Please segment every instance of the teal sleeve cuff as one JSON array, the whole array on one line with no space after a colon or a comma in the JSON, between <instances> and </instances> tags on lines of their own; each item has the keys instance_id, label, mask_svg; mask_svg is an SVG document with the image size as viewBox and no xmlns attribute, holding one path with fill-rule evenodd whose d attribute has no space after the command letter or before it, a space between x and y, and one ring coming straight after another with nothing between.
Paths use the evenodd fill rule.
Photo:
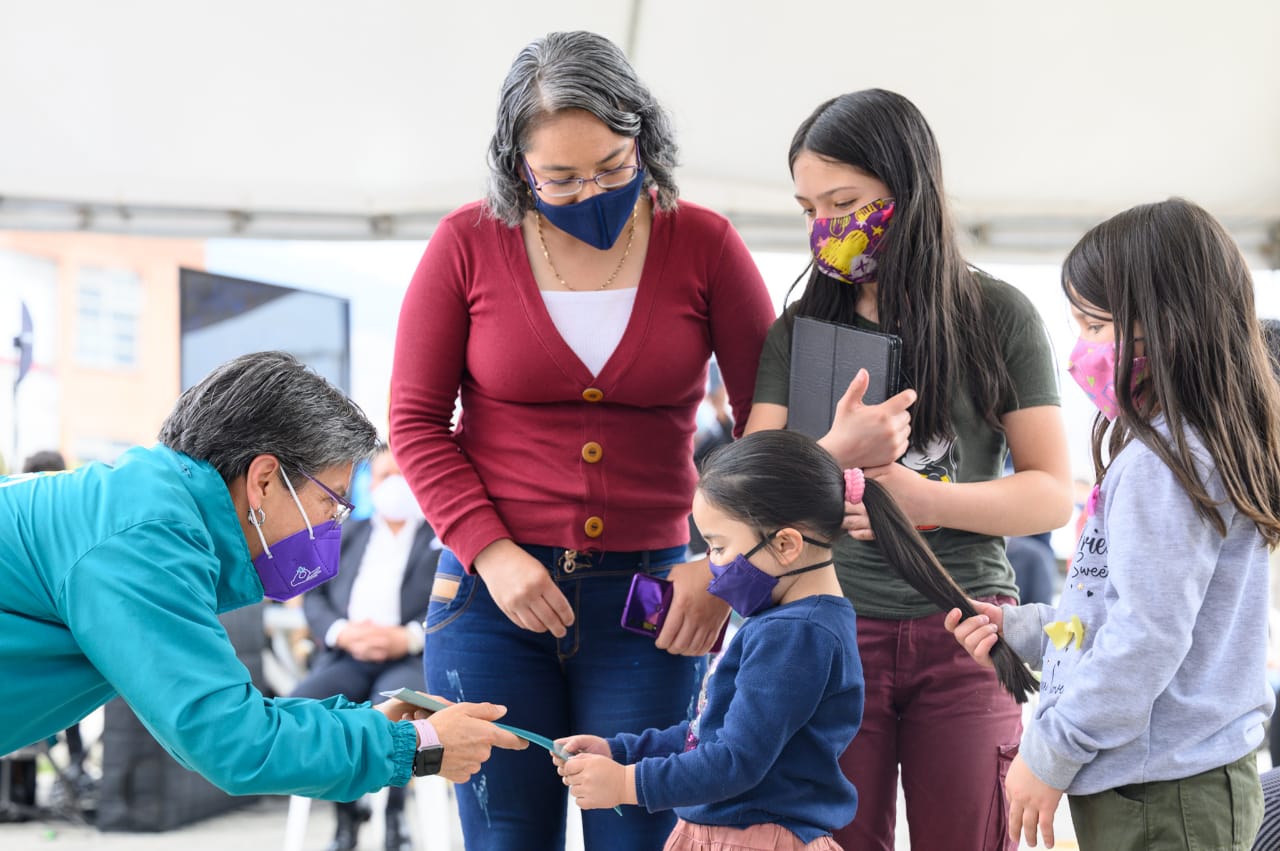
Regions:
<instances>
[{"instance_id":1,"label":"teal sleeve cuff","mask_svg":"<svg viewBox=\"0 0 1280 851\"><path fill-rule=\"evenodd\" d=\"M401 721L395 723L393 729L393 756L394 770L388 785L395 786L403 786L407 784L412 775L412 769L417 747L418 733L412 721Z\"/></svg>"}]
</instances>

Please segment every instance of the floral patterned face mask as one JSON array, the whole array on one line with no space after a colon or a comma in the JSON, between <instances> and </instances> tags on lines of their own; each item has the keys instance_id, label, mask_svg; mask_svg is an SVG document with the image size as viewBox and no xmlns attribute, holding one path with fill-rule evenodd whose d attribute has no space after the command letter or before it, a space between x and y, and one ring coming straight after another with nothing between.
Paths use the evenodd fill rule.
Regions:
<instances>
[{"instance_id":1,"label":"floral patterned face mask","mask_svg":"<svg viewBox=\"0 0 1280 851\"><path fill-rule=\"evenodd\" d=\"M894 199L879 199L859 209L850 215L831 218L814 218L810 232L810 245L816 266L823 274L849 284L867 283L874 280L877 264L875 256L894 211Z\"/></svg>"},{"instance_id":2,"label":"floral patterned face mask","mask_svg":"<svg viewBox=\"0 0 1280 851\"><path fill-rule=\"evenodd\" d=\"M1115 392L1115 382L1117 353L1115 342L1088 342L1082 338L1078 340L1069 357L1067 369L1070 374L1107 419L1112 420L1118 415L1119 407ZM1149 375L1148 360L1145 356L1134 358L1131 379L1131 395L1136 395L1137 386Z\"/></svg>"}]
</instances>

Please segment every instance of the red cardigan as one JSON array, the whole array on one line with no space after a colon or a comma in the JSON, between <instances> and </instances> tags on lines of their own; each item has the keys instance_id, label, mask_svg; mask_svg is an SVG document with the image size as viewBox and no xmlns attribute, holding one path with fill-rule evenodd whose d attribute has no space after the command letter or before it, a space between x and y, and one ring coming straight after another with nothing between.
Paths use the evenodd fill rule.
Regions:
<instances>
[{"instance_id":1,"label":"red cardigan","mask_svg":"<svg viewBox=\"0 0 1280 851\"><path fill-rule=\"evenodd\" d=\"M775 314L766 287L742 240L724 217L683 200L675 212L656 212L633 311L621 341L599 375L594 377L557 332L532 275L520 232L488 217L479 202L462 207L440 221L406 293L399 320L391 385L390 437L397 459L434 530L469 570L481 549L498 539L583 550L628 551L676 546L688 540L687 516L697 478L691 456L696 409L703 396L709 355L716 353L740 432L748 414L763 340ZM456 429L450 425L460 390L462 411Z\"/></svg>"}]
</instances>

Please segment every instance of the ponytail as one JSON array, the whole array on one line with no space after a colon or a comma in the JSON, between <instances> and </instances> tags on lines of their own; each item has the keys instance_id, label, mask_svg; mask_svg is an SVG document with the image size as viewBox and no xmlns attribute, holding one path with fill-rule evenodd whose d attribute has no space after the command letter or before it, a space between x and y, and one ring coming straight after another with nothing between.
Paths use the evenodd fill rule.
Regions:
<instances>
[{"instance_id":1,"label":"ponytail","mask_svg":"<svg viewBox=\"0 0 1280 851\"><path fill-rule=\"evenodd\" d=\"M903 579L928 600L945 612L958 607L966 619L978 614L967 595L955 582L885 488L874 480L864 479L861 470L846 470L846 494L851 503L860 501L865 505L872 531L885 559ZM1018 703L1026 702L1028 695L1039 689L1036 680L1023 661L1004 640L999 640L993 647L990 655L999 681Z\"/></svg>"},{"instance_id":2,"label":"ponytail","mask_svg":"<svg viewBox=\"0 0 1280 851\"><path fill-rule=\"evenodd\" d=\"M786 527L806 529L821 540L833 541L844 533L845 503L865 503L872 530L887 561L901 577L933 604L945 611L958 607L968 618L977 614L967 595L954 581L890 495L878 482L866 479L861 469L842 470L832 455L810 438L795 431L764 429L716 449L703 461L698 489L705 499L735 518L764 533ZM994 646L991 655L1000 683L1020 704L1038 687L1032 674L1007 644L1001 641Z\"/></svg>"}]
</instances>

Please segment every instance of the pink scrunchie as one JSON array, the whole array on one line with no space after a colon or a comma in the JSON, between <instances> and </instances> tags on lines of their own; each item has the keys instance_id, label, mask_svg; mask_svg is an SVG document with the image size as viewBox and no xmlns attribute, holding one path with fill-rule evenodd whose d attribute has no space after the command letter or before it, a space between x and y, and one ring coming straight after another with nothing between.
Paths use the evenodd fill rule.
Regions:
<instances>
[{"instance_id":1,"label":"pink scrunchie","mask_svg":"<svg viewBox=\"0 0 1280 851\"><path fill-rule=\"evenodd\" d=\"M844 469L845 493L846 501L856 505L862 501L865 490L865 477L862 469L858 468Z\"/></svg>"}]
</instances>

